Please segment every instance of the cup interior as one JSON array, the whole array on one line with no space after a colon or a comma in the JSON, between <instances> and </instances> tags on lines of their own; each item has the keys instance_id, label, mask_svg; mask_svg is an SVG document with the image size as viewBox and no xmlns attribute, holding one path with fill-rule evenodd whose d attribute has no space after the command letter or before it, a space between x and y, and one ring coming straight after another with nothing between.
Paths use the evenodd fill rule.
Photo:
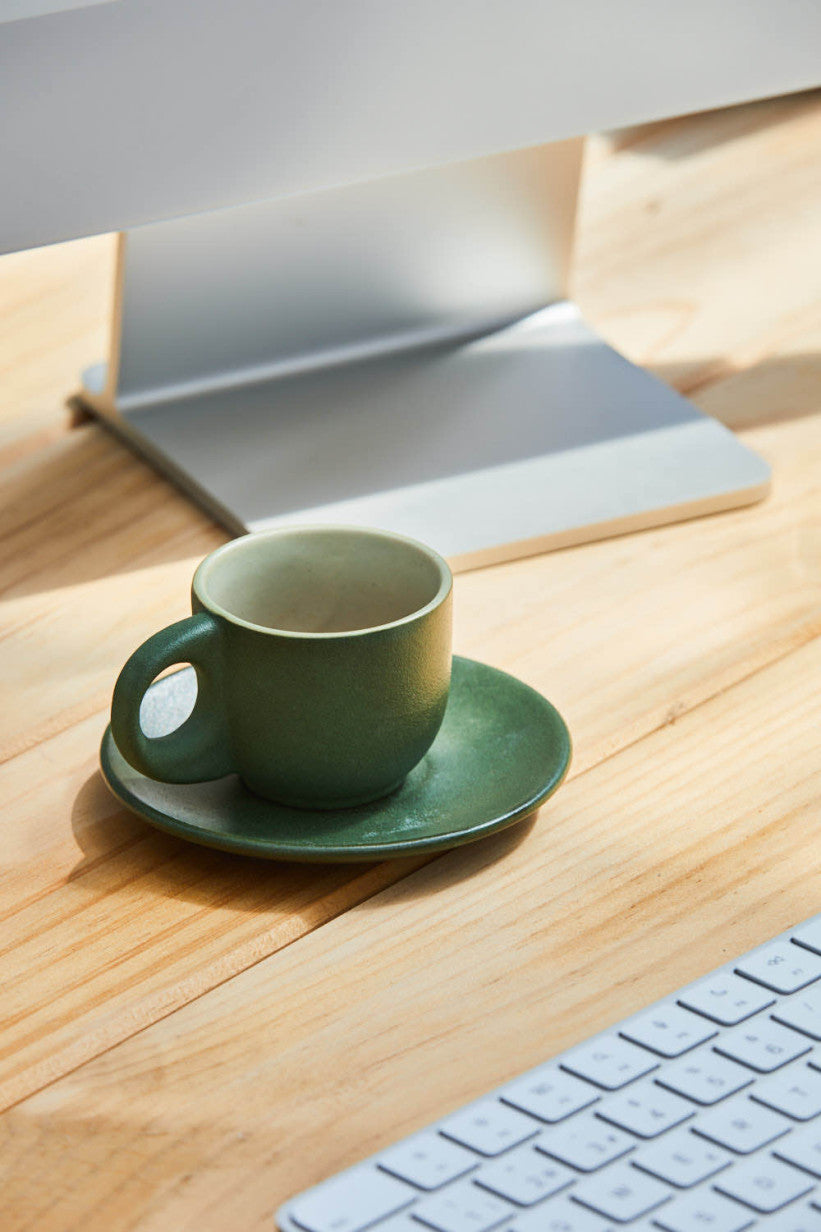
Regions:
<instances>
[{"instance_id":1,"label":"cup interior","mask_svg":"<svg viewBox=\"0 0 821 1232\"><path fill-rule=\"evenodd\" d=\"M258 629L308 635L329 635L369 630L403 621L434 605L447 594L452 581L447 564L435 552L416 542L384 532L332 527L250 534L227 545L202 562L193 584L202 602L234 621Z\"/></svg>"}]
</instances>

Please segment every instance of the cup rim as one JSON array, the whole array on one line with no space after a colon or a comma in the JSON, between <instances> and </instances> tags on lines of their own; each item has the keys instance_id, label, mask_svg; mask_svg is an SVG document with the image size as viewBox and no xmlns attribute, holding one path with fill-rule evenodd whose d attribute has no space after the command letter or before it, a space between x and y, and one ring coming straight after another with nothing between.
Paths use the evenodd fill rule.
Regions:
<instances>
[{"instance_id":1,"label":"cup rim","mask_svg":"<svg viewBox=\"0 0 821 1232\"><path fill-rule=\"evenodd\" d=\"M309 641L343 640L365 636L411 624L439 607L453 590L453 575L447 561L432 548L418 540L395 532L352 524L297 524L250 532L230 540L207 555L196 568L192 581L192 591L204 609L236 626L258 633ZM303 631L258 624L244 619L211 599L206 590L209 573L217 562L251 540L268 540L289 535L318 532L334 532L353 533L369 537L385 539L413 547L428 557L438 570L440 582L437 592L427 604L394 621L358 629L318 632Z\"/></svg>"}]
</instances>

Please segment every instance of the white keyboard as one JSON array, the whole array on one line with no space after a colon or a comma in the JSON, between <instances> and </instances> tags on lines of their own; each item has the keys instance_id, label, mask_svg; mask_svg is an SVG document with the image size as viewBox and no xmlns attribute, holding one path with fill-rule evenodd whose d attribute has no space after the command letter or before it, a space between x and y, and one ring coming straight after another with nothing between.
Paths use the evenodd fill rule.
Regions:
<instances>
[{"instance_id":1,"label":"white keyboard","mask_svg":"<svg viewBox=\"0 0 821 1232\"><path fill-rule=\"evenodd\" d=\"M276 1215L282 1232L504 1232L608 1232L626 1226L637 1232L740 1232L759 1223L770 1232L821 1232L821 914L617 1026L524 1075L426 1129L289 1201Z\"/></svg>"}]
</instances>

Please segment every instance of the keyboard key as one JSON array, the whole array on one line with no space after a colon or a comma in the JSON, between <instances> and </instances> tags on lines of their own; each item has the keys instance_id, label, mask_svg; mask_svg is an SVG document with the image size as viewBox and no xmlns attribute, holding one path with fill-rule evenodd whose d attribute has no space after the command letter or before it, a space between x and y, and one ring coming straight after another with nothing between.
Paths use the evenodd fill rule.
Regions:
<instances>
[{"instance_id":1,"label":"keyboard key","mask_svg":"<svg viewBox=\"0 0 821 1232\"><path fill-rule=\"evenodd\" d=\"M715 1188L761 1214L775 1211L807 1193L813 1188L813 1182L806 1175L770 1156L763 1155L737 1164L720 1175L715 1182Z\"/></svg>"},{"instance_id":2,"label":"keyboard key","mask_svg":"<svg viewBox=\"0 0 821 1232\"><path fill-rule=\"evenodd\" d=\"M788 942L775 942L762 950L739 961L735 968L736 972L778 993L790 994L798 991L821 977L821 957Z\"/></svg>"},{"instance_id":3,"label":"keyboard key","mask_svg":"<svg viewBox=\"0 0 821 1232\"><path fill-rule=\"evenodd\" d=\"M701 1114L693 1127L694 1132L719 1145L741 1154L748 1154L781 1137L791 1129L790 1123L777 1113L754 1103L745 1095L728 1101Z\"/></svg>"},{"instance_id":4,"label":"keyboard key","mask_svg":"<svg viewBox=\"0 0 821 1232\"><path fill-rule=\"evenodd\" d=\"M291 1201L283 1211L284 1225L298 1232L620 1232L821 1232L821 916L771 943L668 1000L507 1084L504 1088Z\"/></svg>"},{"instance_id":5,"label":"keyboard key","mask_svg":"<svg viewBox=\"0 0 821 1232\"><path fill-rule=\"evenodd\" d=\"M775 998L736 975L721 974L707 979L680 995L679 1004L693 1010L722 1025L736 1025L758 1012L774 1004Z\"/></svg>"},{"instance_id":6,"label":"keyboard key","mask_svg":"<svg viewBox=\"0 0 821 1232\"><path fill-rule=\"evenodd\" d=\"M809 1052L812 1046L807 1039L763 1016L755 1022L724 1033L714 1046L716 1051L762 1073L771 1072Z\"/></svg>"},{"instance_id":7,"label":"keyboard key","mask_svg":"<svg viewBox=\"0 0 821 1232\"><path fill-rule=\"evenodd\" d=\"M711 1051L704 1051L691 1058L686 1058L665 1067L657 1079L660 1084L703 1105L711 1105L747 1086L753 1080L750 1071L733 1062L720 1057Z\"/></svg>"},{"instance_id":8,"label":"keyboard key","mask_svg":"<svg viewBox=\"0 0 821 1232\"><path fill-rule=\"evenodd\" d=\"M589 1113L583 1113L566 1127L560 1128L544 1133L536 1143L536 1149L583 1172L591 1172L624 1155L634 1147L635 1140L620 1130L608 1125Z\"/></svg>"},{"instance_id":9,"label":"keyboard key","mask_svg":"<svg viewBox=\"0 0 821 1232\"><path fill-rule=\"evenodd\" d=\"M495 1099L489 1099L448 1117L441 1125L441 1131L445 1136L486 1156L494 1156L524 1141L538 1132L539 1126L535 1121Z\"/></svg>"},{"instance_id":10,"label":"keyboard key","mask_svg":"<svg viewBox=\"0 0 821 1232\"><path fill-rule=\"evenodd\" d=\"M658 1060L648 1052L612 1034L602 1038L583 1048L576 1049L561 1063L563 1069L608 1090L615 1090L650 1072L658 1066Z\"/></svg>"},{"instance_id":11,"label":"keyboard key","mask_svg":"<svg viewBox=\"0 0 821 1232\"><path fill-rule=\"evenodd\" d=\"M751 1213L735 1203L708 1189L679 1197L662 1208L653 1219L669 1232L741 1232L754 1221Z\"/></svg>"},{"instance_id":12,"label":"keyboard key","mask_svg":"<svg viewBox=\"0 0 821 1232\"><path fill-rule=\"evenodd\" d=\"M755 1085L751 1094L753 1099L800 1121L809 1120L821 1113L821 1075L805 1065L794 1066Z\"/></svg>"},{"instance_id":13,"label":"keyboard key","mask_svg":"<svg viewBox=\"0 0 821 1232\"><path fill-rule=\"evenodd\" d=\"M633 1157L632 1162L638 1167L680 1188L687 1188L700 1182L715 1174L730 1163L733 1157L726 1151L696 1137L686 1128L666 1136L660 1141L642 1149Z\"/></svg>"},{"instance_id":14,"label":"keyboard key","mask_svg":"<svg viewBox=\"0 0 821 1232\"><path fill-rule=\"evenodd\" d=\"M513 1210L509 1204L494 1196L481 1190L469 1180L462 1180L440 1194L427 1197L414 1208L414 1218L442 1232L486 1232L507 1218Z\"/></svg>"},{"instance_id":15,"label":"keyboard key","mask_svg":"<svg viewBox=\"0 0 821 1232\"><path fill-rule=\"evenodd\" d=\"M505 1232L609 1232L610 1222L584 1207L574 1203L563 1196L517 1216L512 1223L505 1228Z\"/></svg>"},{"instance_id":16,"label":"keyboard key","mask_svg":"<svg viewBox=\"0 0 821 1232\"><path fill-rule=\"evenodd\" d=\"M573 1192L572 1199L617 1222L628 1222L646 1214L668 1200L671 1190L656 1179L626 1164L620 1164L596 1176L590 1177L582 1181Z\"/></svg>"},{"instance_id":17,"label":"keyboard key","mask_svg":"<svg viewBox=\"0 0 821 1232\"><path fill-rule=\"evenodd\" d=\"M772 1017L778 1021L802 1032L815 1040L821 1040L821 985L817 985L785 1001L780 1002L773 1011Z\"/></svg>"},{"instance_id":18,"label":"keyboard key","mask_svg":"<svg viewBox=\"0 0 821 1232\"><path fill-rule=\"evenodd\" d=\"M423 1232L422 1226L418 1222L413 1219L412 1214L407 1211L403 1212L390 1217L385 1221L381 1221L378 1225L378 1232Z\"/></svg>"},{"instance_id":19,"label":"keyboard key","mask_svg":"<svg viewBox=\"0 0 821 1232\"><path fill-rule=\"evenodd\" d=\"M660 1087L652 1081L643 1081L620 1094L607 1099L596 1111L597 1116L642 1138L649 1139L683 1122L695 1113L692 1104Z\"/></svg>"},{"instance_id":20,"label":"keyboard key","mask_svg":"<svg viewBox=\"0 0 821 1232\"><path fill-rule=\"evenodd\" d=\"M509 1085L500 1095L503 1101L548 1123L556 1123L600 1099L600 1093L586 1083L552 1065L527 1075L522 1079Z\"/></svg>"},{"instance_id":21,"label":"keyboard key","mask_svg":"<svg viewBox=\"0 0 821 1232\"><path fill-rule=\"evenodd\" d=\"M797 1130L776 1145L773 1152L783 1159L811 1173L816 1177L821 1178L821 1124Z\"/></svg>"},{"instance_id":22,"label":"keyboard key","mask_svg":"<svg viewBox=\"0 0 821 1232\"><path fill-rule=\"evenodd\" d=\"M718 1032L699 1016L673 1003L659 1007L631 1022L620 1031L621 1035L667 1058L676 1057L711 1038Z\"/></svg>"},{"instance_id":23,"label":"keyboard key","mask_svg":"<svg viewBox=\"0 0 821 1232\"><path fill-rule=\"evenodd\" d=\"M331 1180L304 1194L291 1204L290 1212L294 1220L309 1232L356 1232L408 1206L417 1197L417 1192L407 1185L385 1174L370 1164L365 1164Z\"/></svg>"},{"instance_id":24,"label":"keyboard key","mask_svg":"<svg viewBox=\"0 0 821 1232\"><path fill-rule=\"evenodd\" d=\"M818 954L821 954L821 916L819 918L804 925L793 932L792 936L793 942Z\"/></svg>"},{"instance_id":25,"label":"keyboard key","mask_svg":"<svg viewBox=\"0 0 821 1232\"><path fill-rule=\"evenodd\" d=\"M475 1183L519 1205L528 1206L552 1195L565 1188L576 1178L576 1174L564 1165L548 1158L528 1145L512 1152L502 1158L485 1165L474 1179Z\"/></svg>"},{"instance_id":26,"label":"keyboard key","mask_svg":"<svg viewBox=\"0 0 821 1232\"><path fill-rule=\"evenodd\" d=\"M417 1135L400 1143L383 1153L378 1160L380 1168L424 1190L432 1190L465 1174L479 1163L476 1155L446 1139L436 1132L428 1131Z\"/></svg>"}]
</instances>

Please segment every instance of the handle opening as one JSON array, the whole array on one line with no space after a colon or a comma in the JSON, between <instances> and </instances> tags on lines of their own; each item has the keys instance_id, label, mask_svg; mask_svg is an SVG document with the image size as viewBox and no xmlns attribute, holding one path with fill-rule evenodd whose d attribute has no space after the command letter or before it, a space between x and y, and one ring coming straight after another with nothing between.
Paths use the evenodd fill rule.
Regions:
<instances>
[{"instance_id":1,"label":"handle opening","mask_svg":"<svg viewBox=\"0 0 821 1232\"><path fill-rule=\"evenodd\" d=\"M124 666L116 683L112 700L111 727L113 738L123 756L133 768L155 780L172 783L189 783L215 779L231 772L233 765L225 713L220 629L216 619L207 612L200 612L159 631L138 648ZM163 734L149 735L142 726L143 704L151 686L166 668L190 663L196 675L196 698L189 714ZM161 681L158 690L165 692Z\"/></svg>"}]
</instances>

